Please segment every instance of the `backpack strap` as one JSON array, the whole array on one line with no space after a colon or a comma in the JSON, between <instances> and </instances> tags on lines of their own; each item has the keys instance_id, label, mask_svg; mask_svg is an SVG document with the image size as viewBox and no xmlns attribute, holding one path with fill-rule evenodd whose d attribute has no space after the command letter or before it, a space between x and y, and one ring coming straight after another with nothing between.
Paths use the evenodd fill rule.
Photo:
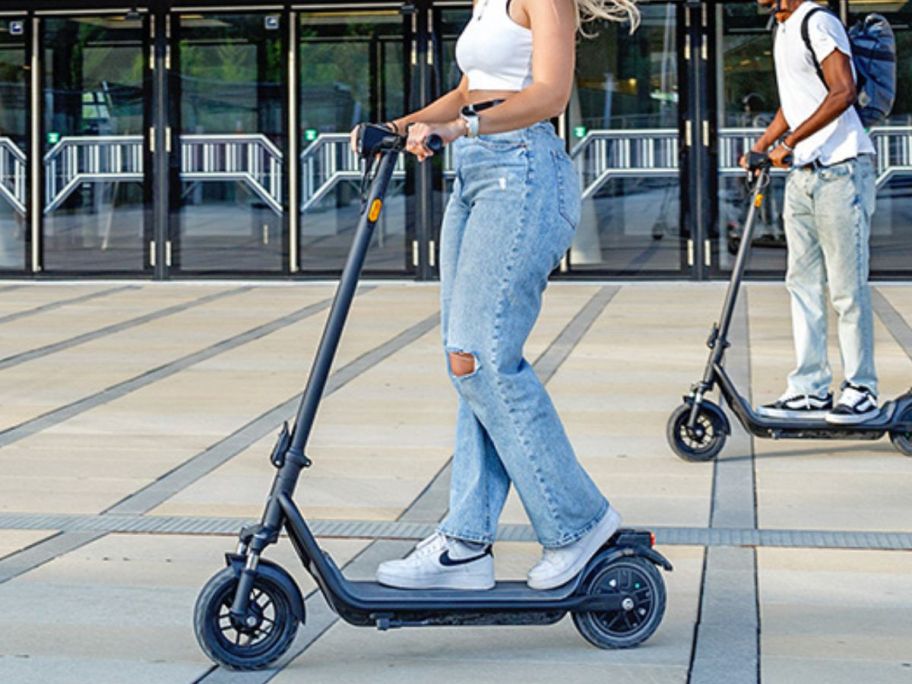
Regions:
<instances>
[{"instance_id":1,"label":"backpack strap","mask_svg":"<svg viewBox=\"0 0 912 684\"><path fill-rule=\"evenodd\" d=\"M816 7L808 12L803 19L801 25L801 36L805 44L807 49L810 53L816 71L819 78L825 87L829 90L821 66L813 49L809 35L809 21L812 15L818 12L827 11L820 7Z\"/></svg>"}]
</instances>

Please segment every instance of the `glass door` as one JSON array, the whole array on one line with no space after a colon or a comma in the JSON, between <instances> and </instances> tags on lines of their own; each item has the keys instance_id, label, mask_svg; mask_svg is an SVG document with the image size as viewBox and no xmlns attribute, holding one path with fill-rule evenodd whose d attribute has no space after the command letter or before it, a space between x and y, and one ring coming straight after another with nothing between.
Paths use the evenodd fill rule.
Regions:
<instances>
[{"instance_id":1,"label":"glass door","mask_svg":"<svg viewBox=\"0 0 912 684\"><path fill-rule=\"evenodd\" d=\"M685 239L681 230L680 174L679 167L678 6L671 3L641 4L642 24L632 36L625 25L599 23L589 27L596 37L579 41L575 84L567 116L570 153L580 174L583 191L582 219L569 255L569 270L578 273L600 273L623 276L674 275L687 270Z\"/></svg>"},{"instance_id":2,"label":"glass door","mask_svg":"<svg viewBox=\"0 0 912 684\"><path fill-rule=\"evenodd\" d=\"M298 31L300 150L300 270L306 273L337 272L343 267L360 211L360 172L358 161L349 149L349 132L355 124L366 121L386 121L403 115L412 81L408 66L411 26L409 15L403 15L398 7L344 11L301 11ZM365 273L402 274L415 272L414 211L410 200L414 195L412 176L413 162L402 155L395 171L365 264Z\"/></svg>"},{"instance_id":3,"label":"glass door","mask_svg":"<svg viewBox=\"0 0 912 684\"><path fill-rule=\"evenodd\" d=\"M189 13L172 16L173 100L176 104L172 158L172 210L169 266L177 272L218 273L274 273L287 271L286 187L284 82L285 66L284 15L276 13L240 12Z\"/></svg>"},{"instance_id":4,"label":"glass door","mask_svg":"<svg viewBox=\"0 0 912 684\"><path fill-rule=\"evenodd\" d=\"M779 105L772 55L772 15L751 0L743 2L727 2L716 7L718 57L716 61L717 116L719 124L718 147L718 217L720 229L714 233L712 249L714 272L726 274L731 271L740 242L742 226L748 211L750 193L747 186L745 174L738 164L740 156L748 150L773 119ZM786 171L775 169L765 200L758 214L747 272L752 275L773 275L783 273L786 265L786 246L782 216L782 207Z\"/></svg>"},{"instance_id":5,"label":"glass door","mask_svg":"<svg viewBox=\"0 0 912 684\"><path fill-rule=\"evenodd\" d=\"M146 139L149 92L149 79L146 19L136 11L123 15L49 17L41 18L43 133L40 147L43 154L43 191L42 252L43 270L53 272L136 273L149 270L146 210L150 199Z\"/></svg>"},{"instance_id":6,"label":"glass door","mask_svg":"<svg viewBox=\"0 0 912 684\"><path fill-rule=\"evenodd\" d=\"M29 241L29 187L27 158L29 139L29 51L28 38L30 26L24 18L2 17L0 21L0 272L21 272L27 269L27 249Z\"/></svg>"},{"instance_id":7,"label":"glass door","mask_svg":"<svg viewBox=\"0 0 912 684\"><path fill-rule=\"evenodd\" d=\"M848 6L848 22L850 26L871 12L880 13L889 21L895 34L898 59L897 80L897 98L890 116L887 120L869 131L876 150L876 168L877 202L871 229L871 270L873 277L894 276L908 278L912 272L912 71L909 67L909 57L912 53L912 7L906 2L882 2L874 6L869 2L849 1Z\"/></svg>"}]
</instances>

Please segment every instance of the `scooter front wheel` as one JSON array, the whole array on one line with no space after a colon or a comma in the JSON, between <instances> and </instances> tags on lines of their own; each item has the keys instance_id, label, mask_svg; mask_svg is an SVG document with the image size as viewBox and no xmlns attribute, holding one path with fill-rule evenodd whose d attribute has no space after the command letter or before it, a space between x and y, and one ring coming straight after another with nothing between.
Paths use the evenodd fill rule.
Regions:
<instances>
[{"instance_id":1,"label":"scooter front wheel","mask_svg":"<svg viewBox=\"0 0 912 684\"><path fill-rule=\"evenodd\" d=\"M598 648L609 649L630 648L638 645L648 639L657 629L663 618L666 602L666 591L661 575L652 562L639 558L626 558L608 564L596 572L587 583L586 592L590 595L620 594L622 598L619 610L573 613L572 618L578 631L587 641Z\"/></svg>"},{"instance_id":2,"label":"scooter front wheel","mask_svg":"<svg viewBox=\"0 0 912 684\"><path fill-rule=\"evenodd\" d=\"M194 613L194 620L197 639L204 652L214 661L231 670L252 670L264 668L273 663L288 650L297 632L298 621L292 608L292 599L283 587L262 574L256 577L250 596L251 624L241 624L229 614L238 584L238 574L231 568L225 568L210 579L198 597Z\"/></svg>"},{"instance_id":3,"label":"scooter front wheel","mask_svg":"<svg viewBox=\"0 0 912 684\"><path fill-rule=\"evenodd\" d=\"M688 427L692 406L686 403L678 407L671 415L667 424L666 435L669 445L676 455L688 462L700 462L709 461L716 457L723 448L727 438L726 431L715 412L704 407L711 402L705 401L698 411L696 422L693 428Z\"/></svg>"},{"instance_id":4,"label":"scooter front wheel","mask_svg":"<svg viewBox=\"0 0 912 684\"><path fill-rule=\"evenodd\" d=\"M890 436L891 442L898 451L907 456L912 456L912 432L908 431L891 431ZM903 422L912 422L912 408L907 408L899 419Z\"/></svg>"}]
</instances>

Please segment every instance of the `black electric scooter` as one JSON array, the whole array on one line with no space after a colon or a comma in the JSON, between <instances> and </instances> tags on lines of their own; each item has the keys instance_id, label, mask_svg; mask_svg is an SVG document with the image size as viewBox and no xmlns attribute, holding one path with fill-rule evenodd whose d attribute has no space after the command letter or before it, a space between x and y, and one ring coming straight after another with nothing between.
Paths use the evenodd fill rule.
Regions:
<instances>
[{"instance_id":1,"label":"black electric scooter","mask_svg":"<svg viewBox=\"0 0 912 684\"><path fill-rule=\"evenodd\" d=\"M499 582L487 591L399 590L371 582L347 580L329 555L320 548L292 498L301 470L311 465L304 450L352 301L373 228L383 207L383 198L405 140L382 126L364 124L359 132L359 151L364 171L362 213L292 431L285 424L269 459L278 470L260 523L241 529L238 551L226 555L227 567L213 576L201 591L195 607L195 631L201 647L211 659L228 668L242 670L263 668L275 662L290 646L300 623L305 621L305 601L292 576L278 565L260 557L264 550L276 541L284 527L302 563L315 580L330 607L343 619L356 626L375 626L381 630L409 626L456 625L535 625L556 623L569 612L583 638L601 648L623 648L638 645L654 633L663 618L666 600L664 583L657 565L670 572L672 565L654 549L652 532L622 529L593 557L581 574L562 587L545 591L532 590L520 581ZM443 148L440 139L433 135L426 144L434 152Z\"/></svg>"},{"instance_id":2,"label":"black electric scooter","mask_svg":"<svg viewBox=\"0 0 912 684\"><path fill-rule=\"evenodd\" d=\"M763 201L763 192L769 183L771 164L765 154L749 153L749 174L754 174L751 202L719 323L714 324L707 342L710 352L702 380L693 386L681 405L671 415L667 425L666 436L673 451L682 459L693 462L710 461L719 454L731 432L730 420L719 406L705 397L718 385L720 394L744 428L755 436L764 438L876 440L888 433L894 445L903 454L912 456L912 390L884 404L876 417L858 425L833 425L820 418L802 419L770 418L757 413L737 389L724 367L724 354L730 344L728 336L737 297L752 244L755 214Z\"/></svg>"}]
</instances>

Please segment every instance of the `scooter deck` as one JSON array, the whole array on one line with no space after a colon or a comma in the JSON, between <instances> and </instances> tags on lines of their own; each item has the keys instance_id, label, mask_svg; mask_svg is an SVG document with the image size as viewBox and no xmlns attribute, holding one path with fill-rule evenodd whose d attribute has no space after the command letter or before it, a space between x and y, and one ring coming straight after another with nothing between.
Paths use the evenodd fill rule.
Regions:
<instances>
[{"instance_id":1,"label":"scooter deck","mask_svg":"<svg viewBox=\"0 0 912 684\"><path fill-rule=\"evenodd\" d=\"M333 594L342 599L343 603L362 611L390 610L445 609L465 611L472 610L567 610L580 601L579 591L587 573L583 571L563 586L548 590L533 590L523 581L514 580L497 582L494 588L486 590L430 589L402 589L390 587L371 581L348 581L330 556L323 554L324 573ZM648 531L621 529L592 558L606 557L645 556L671 570L671 564L651 549L652 533Z\"/></svg>"},{"instance_id":2,"label":"scooter deck","mask_svg":"<svg viewBox=\"0 0 912 684\"><path fill-rule=\"evenodd\" d=\"M356 599L370 603L387 602L397 605L407 604L416 601L445 601L450 604L474 603L493 600L520 603L550 601L562 601L573 595L579 585L579 578L551 590L533 590L522 580L498 581L493 588L485 590L431 589L401 589L390 587L372 581L349 581L350 592Z\"/></svg>"}]
</instances>

